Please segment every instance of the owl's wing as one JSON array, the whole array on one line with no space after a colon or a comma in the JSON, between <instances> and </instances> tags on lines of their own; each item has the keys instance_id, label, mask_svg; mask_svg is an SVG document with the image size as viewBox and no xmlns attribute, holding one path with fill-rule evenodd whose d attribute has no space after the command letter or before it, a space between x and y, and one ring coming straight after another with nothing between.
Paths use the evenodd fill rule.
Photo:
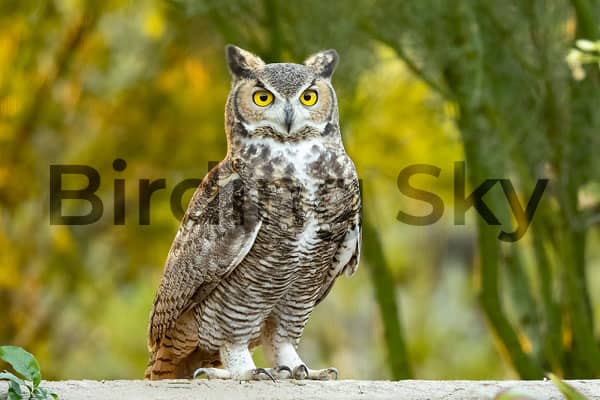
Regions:
<instances>
[{"instance_id":1,"label":"owl's wing","mask_svg":"<svg viewBox=\"0 0 600 400\"><path fill-rule=\"evenodd\" d=\"M244 184L229 161L225 160L208 173L193 196L168 255L163 276L154 303L150 319L149 340L151 344L173 327L182 313L202 300L240 263L250 250L261 227L258 211L247 199Z\"/></svg>"},{"instance_id":2,"label":"owl's wing","mask_svg":"<svg viewBox=\"0 0 600 400\"><path fill-rule=\"evenodd\" d=\"M360 191L357 179L353 184L354 192L352 198L351 207L342 215L348 222L348 227L343 237L339 242L337 250L333 258L332 263L318 298L316 304L320 303L327 295L333 286L336 279L343 274L350 276L354 274L358 267L362 242L362 224Z\"/></svg>"}]
</instances>

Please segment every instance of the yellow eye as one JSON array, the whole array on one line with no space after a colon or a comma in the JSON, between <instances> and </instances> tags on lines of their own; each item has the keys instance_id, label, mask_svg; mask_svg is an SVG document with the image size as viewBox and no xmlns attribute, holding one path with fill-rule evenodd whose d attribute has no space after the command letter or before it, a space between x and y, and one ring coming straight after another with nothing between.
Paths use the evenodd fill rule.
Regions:
<instances>
[{"instance_id":1,"label":"yellow eye","mask_svg":"<svg viewBox=\"0 0 600 400\"><path fill-rule=\"evenodd\" d=\"M315 90L309 90L311 89L304 91L300 97L300 99L301 103L307 106L311 106L315 104L316 103L318 98L317 93Z\"/></svg>"},{"instance_id":2,"label":"yellow eye","mask_svg":"<svg viewBox=\"0 0 600 400\"><path fill-rule=\"evenodd\" d=\"M255 104L261 107L265 107L272 103L273 101L273 94L266 90L257 90L253 95L253 100Z\"/></svg>"}]
</instances>

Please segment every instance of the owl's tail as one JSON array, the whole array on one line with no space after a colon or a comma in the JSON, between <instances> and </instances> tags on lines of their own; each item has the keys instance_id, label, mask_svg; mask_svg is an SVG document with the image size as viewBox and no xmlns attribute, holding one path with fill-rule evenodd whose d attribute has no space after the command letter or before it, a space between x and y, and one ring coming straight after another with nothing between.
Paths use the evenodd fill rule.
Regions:
<instances>
[{"instance_id":1,"label":"owl's tail","mask_svg":"<svg viewBox=\"0 0 600 400\"><path fill-rule=\"evenodd\" d=\"M219 354L216 352L209 352L196 348L187 354L175 354L172 339L168 337L162 337L151 349L151 355L146 369L144 378L149 380L172 379L189 379L193 377L194 371L198 368L213 367L217 367L221 365Z\"/></svg>"},{"instance_id":2,"label":"owl's tail","mask_svg":"<svg viewBox=\"0 0 600 400\"><path fill-rule=\"evenodd\" d=\"M171 379L180 378L177 375L177 365L178 363L176 357L173 355L171 350L173 347L171 339L167 337L163 337L156 342L150 349L151 355L146 369L144 378L152 380L165 379Z\"/></svg>"}]
</instances>

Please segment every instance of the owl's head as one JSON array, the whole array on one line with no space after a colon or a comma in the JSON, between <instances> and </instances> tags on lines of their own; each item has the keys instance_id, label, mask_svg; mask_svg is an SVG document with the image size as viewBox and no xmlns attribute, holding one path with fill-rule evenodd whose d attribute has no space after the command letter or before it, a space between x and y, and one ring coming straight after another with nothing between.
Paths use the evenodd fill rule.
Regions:
<instances>
[{"instance_id":1,"label":"owl's head","mask_svg":"<svg viewBox=\"0 0 600 400\"><path fill-rule=\"evenodd\" d=\"M236 46L228 45L226 49L226 58L232 78L232 86L228 99L226 110L226 124L229 135L235 135L238 130L233 129L236 124L240 124L244 135L251 137L269 137L281 141L294 141L309 137L320 135L326 132L328 123L336 125L338 117L336 96L331 83L331 78L338 60L338 56L336 50L326 50L310 56L303 64L285 63L275 63L267 64L257 56Z\"/></svg>"}]
</instances>

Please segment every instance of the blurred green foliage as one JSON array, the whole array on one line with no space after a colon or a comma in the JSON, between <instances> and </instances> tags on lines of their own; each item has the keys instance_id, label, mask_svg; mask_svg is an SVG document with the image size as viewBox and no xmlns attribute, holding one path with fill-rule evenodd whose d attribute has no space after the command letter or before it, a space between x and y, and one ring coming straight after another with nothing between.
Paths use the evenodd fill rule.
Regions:
<instances>
[{"instance_id":1,"label":"blurred green foliage","mask_svg":"<svg viewBox=\"0 0 600 400\"><path fill-rule=\"evenodd\" d=\"M260 54L267 62L300 61L314 51L334 47L342 58L335 79L345 144L363 179L366 239L361 268L353 279L340 279L331 295L313 314L300 347L311 365L337 365L345 378L474 378L541 377L544 369L569 377L600 376L598 334L600 298L599 203L600 157L599 75L595 64L586 66L586 79L575 82L564 59L576 38L598 39L599 0L485 2L360 0L348 2L257 0L216 1L158 0L92 2L80 0L5 1L0 5L0 343L27 346L47 368L47 378L140 378L147 359L145 344L147 318L166 254L178 225L169 208L169 193L182 179L203 177L210 162L224 157L223 109L229 85L222 47L229 41ZM473 187L487 178L511 177L524 199L529 196L537 178L549 177L552 181L527 235L514 245L497 241L498 227L488 227L471 210L465 227L452 225L453 161L464 160ZM99 222L84 226L49 225L48 210L50 164L87 164L99 170L105 214ZM395 218L399 210L426 215L428 206L399 194L395 179L404 166L426 162L442 168L441 177L415 176L410 183L441 195L447 207L442 220L425 228L401 224ZM138 180L166 178L167 188L153 195L150 226L138 225ZM126 179L127 225L113 226L113 179ZM511 225L499 187L484 198ZM86 213L85 202L64 202L65 213ZM114 172L111 162L118 157L128 161L124 172ZM68 181L74 189L86 182Z\"/></svg>"}]
</instances>

